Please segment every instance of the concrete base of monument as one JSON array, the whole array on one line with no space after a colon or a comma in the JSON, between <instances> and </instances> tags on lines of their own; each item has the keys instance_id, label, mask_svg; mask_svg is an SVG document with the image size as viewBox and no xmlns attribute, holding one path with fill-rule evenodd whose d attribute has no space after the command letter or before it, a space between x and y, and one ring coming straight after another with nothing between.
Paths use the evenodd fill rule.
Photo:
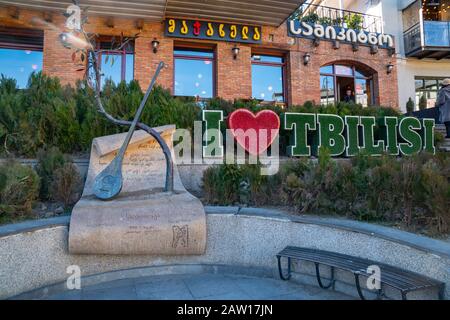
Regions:
<instances>
[{"instance_id":1,"label":"concrete base of monument","mask_svg":"<svg viewBox=\"0 0 450 320\"><path fill-rule=\"evenodd\" d=\"M123 194L111 201L101 201L92 197L87 197L78 202L72 213L69 240L69 251L73 254L122 254L126 255L141 254L176 255L204 254L206 245L206 222L204 208L200 201L189 193L184 191L169 193L170 192L144 192Z\"/></svg>"},{"instance_id":2,"label":"concrete base of monument","mask_svg":"<svg viewBox=\"0 0 450 320\"><path fill-rule=\"evenodd\" d=\"M200 255L205 252L206 242L206 217L202 203L186 190L180 179L176 165L173 172L174 192L163 192L166 176L166 160L162 149L155 139L143 131L135 131L124 157L122 166L123 184L121 193L115 198L109 201L103 201L96 198L93 189L95 178L115 157L125 137L125 133L96 138L93 140L87 177L82 197L72 211L69 236L69 253L74 254L102 254L125 255L147 254L158 255ZM166 142L170 150L172 150L172 136L176 126L171 125L155 128Z\"/></svg>"}]
</instances>

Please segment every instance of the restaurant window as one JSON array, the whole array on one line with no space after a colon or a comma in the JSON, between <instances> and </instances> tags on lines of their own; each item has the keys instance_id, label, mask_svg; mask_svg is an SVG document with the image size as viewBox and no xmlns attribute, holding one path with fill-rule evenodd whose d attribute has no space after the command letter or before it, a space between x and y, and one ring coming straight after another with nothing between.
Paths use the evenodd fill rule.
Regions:
<instances>
[{"instance_id":1,"label":"restaurant window","mask_svg":"<svg viewBox=\"0 0 450 320\"><path fill-rule=\"evenodd\" d=\"M129 82L134 79L134 41L128 42L121 50L113 49L113 41L110 39L107 40L100 38L97 45L100 50L99 57L101 71L103 79L111 80L116 85L122 81Z\"/></svg>"},{"instance_id":2,"label":"restaurant window","mask_svg":"<svg viewBox=\"0 0 450 320\"><path fill-rule=\"evenodd\" d=\"M285 60L283 57L264 55L253 54L251 58L252 66L252 97L260 101L286 104L284 85L285 71Z\"/></svg>"},{"instance_id":3,"label":"restaurant window","mask_svg":"<svg viewBox=\"0 0 450 320\"><path fill-rule=\"evenodd\" d=\"M320 72L320 81L321 103L323 105L334 104L338 102L353 102L360 104L364 107L374 104L373 83L373 76L365 72L354 66L335 64L321 67Z\"/></svg>"},{"instance_id":4,"label":"restaurant window","mask_svg":"<svg viewBox=\"0 0 450 320\"><path fill-rule=\"evenodd\" d=\"M18 29L10 28L0 28L0 74L8 78L12 78L16 80L18 88L22 89L27 87L28 82L30 75L34 72L38 72L42 70L43 58L43 32L39 30Z\"/></svg>"},{"instance_id":5,"label":"restaurant window","mask_svg":"<svg viewBox=\"0 0 450 320\"><path fill-rule=\"evenodd\" d=\"M428 77L415 77L416 105L418 109L422 102L423 103L426 104L426 108L431 108L435 107L436 99L437 101L438 92L444 78L444 77L440 78Z\"/></svg>"},{"instance_id":6,"label":"restaurant window","mask_svg":"<svg viewBox=\"0 0 450 320\"><path fill-rule=\"evenodd\" d=\"M206 49L175 48L174 53L174 91L176 96L193 96L199 99L206 99L214 97L214 51Z\"/></svg>"}]
</instances>

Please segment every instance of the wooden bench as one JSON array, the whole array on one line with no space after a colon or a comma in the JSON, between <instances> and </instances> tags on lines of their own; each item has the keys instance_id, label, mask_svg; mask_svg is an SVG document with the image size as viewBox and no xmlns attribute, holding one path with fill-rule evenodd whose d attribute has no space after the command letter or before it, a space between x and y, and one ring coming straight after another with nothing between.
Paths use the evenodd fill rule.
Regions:
<instances>
[{"instance_id":1,"label":"wooden bench","mask_svg":"<svg viewBox=\"0 0 450 320\"><path fill-rule=\"evenodd\" d=\"M291 261L294 259L308 261L315 264L316 275L319 286L324 289L334 288L335 282L335 269L340 269L353 273L358 294L362 301L366 299L362 291L360 281L360 277L369 277L374 275L367 270L371 266L375 266L379 267L381 272L380 287L377 291L377 299L381 299L385 296L383 288L384 285L397 289L401 292L402 299L406 301L408 292L430 288L438 288L439 292L439 299L443 301L444 297L445 283L429 278L419 274L388 265L369 260L347 255L320 250L288 246L277 254L279 272L281 279L288 281L291 277ZM320 264L331 267L331 279L328 279L328 284L324 284L319 269ZM281 258L287 258L287 275L283 274L281 263Z\"/></svg>"}]
</instances>

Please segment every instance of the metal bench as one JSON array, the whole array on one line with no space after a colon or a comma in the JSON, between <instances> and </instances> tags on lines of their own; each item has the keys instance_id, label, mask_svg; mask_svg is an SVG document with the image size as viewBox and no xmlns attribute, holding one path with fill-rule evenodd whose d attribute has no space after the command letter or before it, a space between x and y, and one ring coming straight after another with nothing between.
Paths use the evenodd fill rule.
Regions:
<instances>
[{"instance_id":1,"label":"metal bench","mask_svg":"<svg viewBox=\"0 0 450 320\"><path fill-rule=\"evenodd\" d=\"M360 277L369 277L374 274L368 272L369 266L376 266L380 268L381 272L380 287L377 291L377 295L376 299L381 299L385 297L383 285L384 285L400 290L403 301L407 299L407 293L414 291L429 288L438 288L439 292L439 299L443 301L444 297L445 283L429 278L419 274L388 265L369 260L347 255L320 250L288 246L280 252L277 255L280 278L286 281L291 278L291 259L308 261L315 264L316 275L319 286L324 289L334 288L335 282L335 269L340 269L353 273L358 294L362 300L366 300L361 288ZM319 264L328 265L331 269L331 278L327 284L324 283L320 274ZM287 258L287 275L283 274L281 263L281 258Z\"/></svg>"}]
</instances>

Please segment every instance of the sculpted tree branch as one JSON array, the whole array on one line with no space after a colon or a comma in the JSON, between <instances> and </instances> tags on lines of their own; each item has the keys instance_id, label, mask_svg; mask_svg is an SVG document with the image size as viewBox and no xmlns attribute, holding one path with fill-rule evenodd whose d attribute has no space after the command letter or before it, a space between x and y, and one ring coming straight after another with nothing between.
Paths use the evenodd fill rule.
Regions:
<instances>
[{"instance_id":1,"label":"sculpted tree branch","mask_svg":"<svg viewBox=\"0 0 450 320\"><path fill-rule=\"evenodd\" d=\"M122 126L132 126L132 121L118 119L107 112L103 105L101 97L101 76L98 58L99 54L105 50L95 50L95 35L88 34L84 29L84 25L87 21L87 17L84 17L79 24L79 28L70 33L61 33L60 38L64 46L71 49L75 49L71 59L75 61L75 55L81 51L80 60L85 63L80 70L85 68L86 82L94 91L97 107L97 111L105 117L109 121L114 124ZM173 161L171 152L167 144L158 132L144 123L138 122L136 127L145 131L155 139L161 147L165 157L166 163L166 171L165 192L172 192L174 188L173 175ZM120 50L124 48L132 38L123 39L122 34L119 45L111 50ZM94 82L91 78L91 70L94 74ZM78 5L76 0L74 5Z\"/></svg>"}]
</instances>

